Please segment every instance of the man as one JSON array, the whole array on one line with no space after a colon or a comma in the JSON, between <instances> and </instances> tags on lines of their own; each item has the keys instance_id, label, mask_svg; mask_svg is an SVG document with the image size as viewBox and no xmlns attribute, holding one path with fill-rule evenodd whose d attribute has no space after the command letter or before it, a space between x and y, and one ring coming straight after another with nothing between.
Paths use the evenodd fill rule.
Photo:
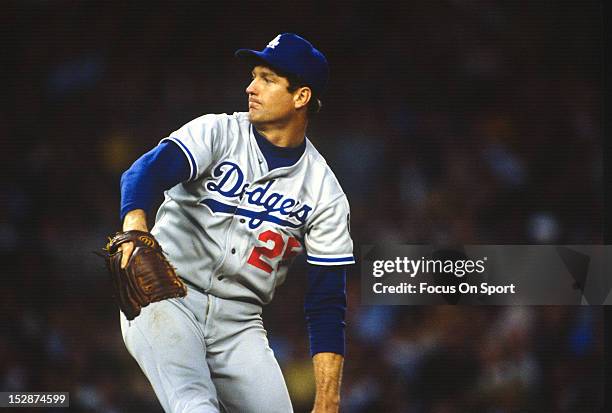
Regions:
<instances>
[{"instance_id":1,"label":"man","mask_svg":"<svg viewBox=\"0 0 612 413\"><path fill-rule=\"evenodd\" d=\"M272 40L262 52L242 49L235 54L252 64L252 80L246 89L249 113L206 115L193 120L161 141L159 145L136 161L122 176L121 216L124 231L135 230L147 231L146 214L156 196L168 188L151 231L188 288L186 297L165 300L148 305L132 322L121 314L121 327L126 346L150 381L164 409L169 412L291 412L292 407L281 371L268 344L261 318L262 307L272 299L276 287L284 282L290 264L296 255L306 252L309 266L305 307L316 381L316 394L313 412L337 412L344 351L344 316L346 307L345 266L354 263L349 227L349 206L341 187L322 157L305 136L309 118L320 106L319 98L327 83L328 67L326 58L306 40L294 34L284 33ZM133 249L133 243L121 244L121 266L125 267Z\"/></svg>"}]
</instances>

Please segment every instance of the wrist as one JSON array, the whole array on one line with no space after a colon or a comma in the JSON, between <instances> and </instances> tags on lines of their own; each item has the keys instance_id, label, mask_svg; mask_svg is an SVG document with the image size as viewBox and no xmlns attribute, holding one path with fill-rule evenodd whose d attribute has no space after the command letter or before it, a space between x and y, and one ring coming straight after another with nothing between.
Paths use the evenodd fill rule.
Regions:
<instances>
[{"instance_id":1,"label":"wrist","mask_svg":"<svg viewBox=\"0 0 612 413\"><path fill-rule=\"evenodd\" d=\"M339 411L339 402L333 402L329 401L331 402L315 402L314 406L313 407L312 413L338 413Z\"/></svg>"},{"instance_id":2,"label":"wrist","mask_svg":"<svg viewBox=\"0 0 612 413\"><path fill-rule=\"evenodd\" d=\"M144 210L140 209L129 211L124 218L123 223L123 231L138 230L148 232L148 229L146 219L146 214Z\"/></svg>"},{"instance_id":3,"label":"wrist","mask_svg":"<svg viewBox=\"0 0 612 413\"><path fill-rule=\"evenodd\" d=\"M340 396L337 390L327 389L317 389L315 397L314 405L315 411L326 412L338 412L340 404Z\"/></svg>"}]
</instances>

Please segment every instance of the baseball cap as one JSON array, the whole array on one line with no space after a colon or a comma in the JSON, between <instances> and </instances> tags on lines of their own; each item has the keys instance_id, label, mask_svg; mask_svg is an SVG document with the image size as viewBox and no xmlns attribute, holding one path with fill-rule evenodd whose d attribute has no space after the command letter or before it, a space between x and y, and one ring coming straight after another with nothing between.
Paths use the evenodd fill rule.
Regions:
<instances>
[{"instance_id":1,"label":"baseball cap","mask_svg":"<svg viewBox=\"0 0 612 413\"><path fill-rule=\"evenodd\" d=\"M240 49L235 52L235 56L243 58L259 59L267 63L273 68L285 73L294 75L311 88L315 96L320 96L324 91L328 81L329 73L328 63L326 57L307 40L293 33L283 33L278 35L271 41L267 45L262 51L258 51L247 49Z\"/></svg>"}]
</instances>

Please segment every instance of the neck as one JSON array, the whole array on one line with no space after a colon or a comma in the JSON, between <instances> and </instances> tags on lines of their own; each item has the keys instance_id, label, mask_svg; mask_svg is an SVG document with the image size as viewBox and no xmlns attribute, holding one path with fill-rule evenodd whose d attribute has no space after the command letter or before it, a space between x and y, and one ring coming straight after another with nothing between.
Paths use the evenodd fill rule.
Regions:
<instances>
[{"instance_id":1,"label":"neck","mask_svg":"<svg viewBox=\"0 0 612 413\"><path fill-rule=\"evenodd\" d=\"M297 147L304 141L307 124L307 120L301 121L288 122L287 124L278 124L254 125L258 132L274 145L280 147Z\"/></svg>"}]
</instances>

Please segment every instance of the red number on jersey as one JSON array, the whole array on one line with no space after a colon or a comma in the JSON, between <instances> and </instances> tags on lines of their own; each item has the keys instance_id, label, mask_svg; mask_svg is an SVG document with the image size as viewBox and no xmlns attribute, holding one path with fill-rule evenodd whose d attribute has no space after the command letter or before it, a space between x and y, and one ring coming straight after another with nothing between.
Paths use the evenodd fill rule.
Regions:
<instances>
[{"instance_id":1,"label":"red number on jersey","mask_svg":"<svg viewBox=\"0 0 612 413\"><path fill-rule=\"evenodd\" d=\"M289 237L287 247L284 254L283 255L282 260L286 260L293 257L298 253L301 246L300 242L295 238L293 237Z\"/></svg>"},{"instance_id":2,"label":"red number on jersey","mask_svg":"<svg viewBox=\"0 0 612 413\"><path fill-rule=\"evenodd\" d=\"M280 255L285 245L282 235L270 230L262 232L257 239L266 243L271 240L273 243L273 247L269 248L266 246L255 246L247 261L250 264L268 273L272 273L273 269L272 265L267 261L262 259L262 255L270 260L272 260ZM282 260L288 259L294 256L298 253L298 249L301 245L298 240L291 236L288 240L287 247L283 255Z\"/></svg>"},{"instance_id":3,"label":"red number on jersey","mask_svg":"<svg viewBox=\"0 0 612 413\"><path fill-rule=\"evenodd\" d=\"M248 263L269 273L273 272L272 266L261 258L262 255L270 259L277 257L282 252L284 245L283 237L279 234L270 230L267 230L259 235L258 239L266 243L270 240L272 240L274 245L271 249L264 246L255 246L248 259Z\"/></svg>"}]
</instances>

